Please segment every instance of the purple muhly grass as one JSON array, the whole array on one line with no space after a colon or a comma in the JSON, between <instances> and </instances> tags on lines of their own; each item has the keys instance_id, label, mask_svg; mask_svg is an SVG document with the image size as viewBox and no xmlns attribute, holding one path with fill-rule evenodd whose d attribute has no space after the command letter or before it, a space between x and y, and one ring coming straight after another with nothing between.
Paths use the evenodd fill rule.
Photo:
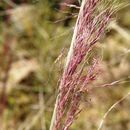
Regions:
<instances>
[{"instance_id":1,"label":"purple muhly grass","mask_svg":"<svg viewBox=\"0 0 130 130\"><path fill-rule=\"evenodd\" d=\"M117 8L112 5L116 2L112 0L105 4L103 0L83 0L81 5L80 10L75 28L73 37L69 53L68 54L66 63L62 78L60 84L59 89L59 93L56 104L54 112L53 119L50 130L68 130L77 115L81 110L79 108L82 94L87 90L87 85L94 80L95 80L99 72L98 61L93 58L94 59L92 64L88 70L85 70L85 65L87 54L93 49L94 45L98 42L105 32L106 28L108 24L111 20L114 13Z\"/></svg>"}]
</instances>

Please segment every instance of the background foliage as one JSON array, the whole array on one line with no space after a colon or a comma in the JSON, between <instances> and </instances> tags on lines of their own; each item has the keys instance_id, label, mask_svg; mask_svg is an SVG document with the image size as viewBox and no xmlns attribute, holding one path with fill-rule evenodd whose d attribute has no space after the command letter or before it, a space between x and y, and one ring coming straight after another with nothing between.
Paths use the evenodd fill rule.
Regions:
<instances>
[{"instance_id":1,"label":"background foliage","mask_svg":"<svg viewBox=\"0 0 130 130\"><path fill-rule=\"evenodd\" d=\"M65 57L70 44L74 26L78 11L78 9L68 7L60 4L63 1L57 0L4 0L0 2L0 90L1 94L0 103L0 122L1 130L47 130L49 127L51 116L57 92L58 82L62 73L63 66ZM95 49L92 55L96 52L102 60L101 65L102 72L100 78L91 85L90 88L97 87L91 94L91 91L88 95L84 95L82 104L85 108L71 129L74 130L97 130L101 119L107 110L117 101L127 94L130 90L130 50L130 5L120 10L117 15L117 22L113 21L101 42ZM130 130L130 97L129 97L115 107L107 117L103 126L102 130ZM64 2L68 2L79 5L76 0L70 1L64 0ZM101 88L102 84L107 86Z\"/></svg>"}]
</instances>

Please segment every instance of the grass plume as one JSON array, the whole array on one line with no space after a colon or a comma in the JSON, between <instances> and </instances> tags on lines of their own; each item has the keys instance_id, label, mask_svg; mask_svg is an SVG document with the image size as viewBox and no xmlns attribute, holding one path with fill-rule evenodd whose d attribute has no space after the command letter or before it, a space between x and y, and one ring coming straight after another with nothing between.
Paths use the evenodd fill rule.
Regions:
<instances>
[{"instance_id":1,"label":"grass plume","mask_svg":"<svg viewBox=\"0 0 130 130\"><path fill-rule=\"evenodd\" d=\"M52 120L50 130L68 130L71 125L76 117L80 113L81 109L79 109L82 94L87 91L87 85L97 78L99 71L98 60L94 58L93 59L92 63L88 69L86 69L85 65L87 54L91 53L90 52L98 41L104 36L106 29L110 21L112 20L115 13L120 7L120 5L116 6L117 0L112 0L108 1L104 0L83 0L81 4L80 10L74 30L73 36L69 52L68 53L64 70L60 83L59 88L59 95L57 96L57 100L56 102Z\"/></svg>"}]
</instances>

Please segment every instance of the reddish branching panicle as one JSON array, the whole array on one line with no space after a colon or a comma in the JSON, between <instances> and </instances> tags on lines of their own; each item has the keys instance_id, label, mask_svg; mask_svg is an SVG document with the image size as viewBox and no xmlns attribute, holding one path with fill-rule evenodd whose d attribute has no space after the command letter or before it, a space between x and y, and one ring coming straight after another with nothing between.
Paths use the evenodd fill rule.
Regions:
<instances>
[{"instance_id":1,"label":"reddish branching panicle","mask_svg":"<svg viewBox=\"0 0 130 130\"><path fill-rule=\"evenodd\" d=\"M116 9L109 3L102 5L104 4L103 0L83 0L82 3L76 26L76 31L74 43L73 52L67 66L64 71L60 84L60 92L58 100L58 103L56 111L56 120L54 124L54 130L68 130L77 115L81 110L79 108L81 99L81 95L87 90L87 85L91 83L94 79L95 80L99 72L98 60L97 60L93 58L93 62L87 70L86 71L85 63L87 55L93 48L93 47L100 39L103 35L105 31L107 26L111 19L114 13L114 9Z\"/></svg>"}]
</instances>

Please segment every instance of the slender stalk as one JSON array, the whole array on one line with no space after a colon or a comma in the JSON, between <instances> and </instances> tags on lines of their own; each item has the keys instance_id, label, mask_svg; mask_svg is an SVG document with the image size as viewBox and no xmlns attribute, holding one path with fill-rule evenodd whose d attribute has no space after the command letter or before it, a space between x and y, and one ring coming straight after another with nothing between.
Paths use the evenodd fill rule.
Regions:
<instances>
[{"instance_id":1,"label":"slender stalk","mask_svg":"<svg viewBox=\"0 0 130 130\"><path fill-rule=\"evenodd\" d=\"M130 97L130 92L128 93L123 97L112 105L104 115L102 120L101 120L100 124L98 128L98 130L102 130L101 129L105 120L108 115L113 109L114 108L120 103L124 101L129 95Z\"/></svg>"},{"instance_id":2,"label":"slender stalk","mask_svg":"<svg viewBox=\"0 0 130 130\"><path fill-rule=\"evenodd\" d=\"M78 16L77 21L75 26L72 39L69 51L66 59L66 63L65 65L64 72L68 67L69 63L73 54L74 47L76 42L75 43L77 32L77 28L79 17L79 15ZM59 93L56 99L55 107L54 108L52 117L51 121L50 128L49 130L53 130L53 128L56 118L56 112L59 98L60 94ZM84 5L86 1L87 0L83 0L81 5L79 13L80 15L80 12L82 12Z\"/></svg>"},{"instance_id":3,"label":"slender stalk","mask_svg":"<svg viewBox=\"0 0 130 130\"><path fill-rule=\"evenodd\" d=\"M51 122L49 130L53 130L54 122L55 124L56 115L56 111L58 103L59 95L59 93L56 99L56 101L53 112Z\"/></svg>"}]
</instances>

